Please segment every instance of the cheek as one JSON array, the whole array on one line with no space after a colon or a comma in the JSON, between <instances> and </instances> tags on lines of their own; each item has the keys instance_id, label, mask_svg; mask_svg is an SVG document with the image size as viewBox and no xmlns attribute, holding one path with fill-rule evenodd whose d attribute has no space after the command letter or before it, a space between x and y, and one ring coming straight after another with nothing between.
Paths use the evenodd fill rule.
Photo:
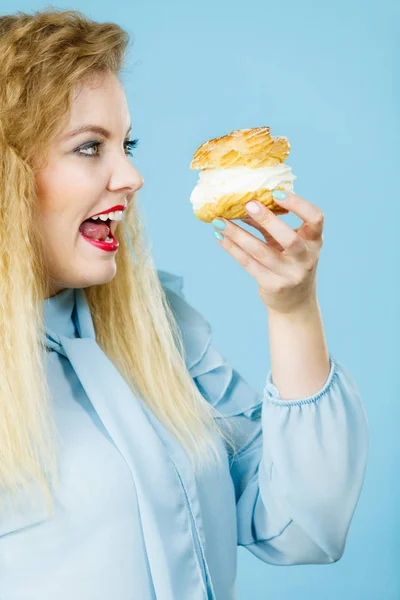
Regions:
<instances>
[{"instance_id":1,"label":"cheek","mask_svg":"<svg viewBox=\"0 0 400 600\"><path fill-rule=\"evenodd\" d=\"M38 202L38 216L46 237L52 236L61 231L69 230L73 236L78 234L77 228L87 214L99 201L104 189L103 182L95 170L81 164L85 159L74 158L70 160L64 158L57 166L49 167L36 178Z\"/></svg>"}]
</instances>

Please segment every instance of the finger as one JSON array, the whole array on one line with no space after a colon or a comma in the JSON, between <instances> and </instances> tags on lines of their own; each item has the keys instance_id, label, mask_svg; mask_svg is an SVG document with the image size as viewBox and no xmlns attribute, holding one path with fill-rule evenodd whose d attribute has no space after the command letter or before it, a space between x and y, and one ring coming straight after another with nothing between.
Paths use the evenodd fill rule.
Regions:
<instances>
[{"instance_id":1,"label":"finger","mask_svg":"<svg viewBox=\"0 0 400 600\"><path fill-rule=\"evenodd\" d=\"M239 219L240 220L251 226L255 228L263 234L266 238L270 239L274 239L271 234L267 231L258 223L251 217L250 216L246 216ZM294 228L293 231L298 232L300 228Z\"/></svg>"},{"instance_id":2,"label":"finger","mask_svg":"<svg viewBox=\"0 0 400 600\"><path fill-rule=\"evenodd\" d=\"M274 201L299 217L304 221L304 225L300 228L302 237L311 240L317 240L321 235L323 230L324 220L324 215L320 208L296 194L290 192L286 192L286 198L281 200L274 197Z\"/></svg>"},{"instance_id":3,"label":"finger","mask_svg":"<svg viewBox=\"0 0 400 600\"><path fill-rule=\"evenodd\" d=\"M249 225L259 231L263 236L266 242L272 247L276 248L280 253L285 249L273 238L274 237L253 219L250 217L244 217L239 219L248 225Z\"/></svg>"},{"instance_id":4,"label":"finger","mask_svg":"<svg viewBox=\"0 0 400 600\"><path fill-rule=\"evenodd\" d=\"M217 240L222 247L251 275L252 275L259 285L266 289L269 284L273 288L280 282L282 278L261 264L258 260L247 253L239 246L235 242L224 236L222 241Z\"/></svg>"},{"instance_id":5,"label":"finger","mask_svg":"<svg viewBox=\"0 0 400 600\"><path fill-rule=\"evenodd\" d=\"M274 238L284 249L292 254L301 255L307 250L304 240L287 224L283 221L269 209L261 203L256 201L253 201L246 204L245 208L255 220L259 224L274 237ZM258 212L251 212L255 207Z\"/></svg>"},{"instance_id":6,"label":"finger","mask_svg":"<svg viewBox=\"0 0 400 600\"><path fill-rule=\"evenodd\" d=\"M236 253L235 257L239 256L245 261L253 257L260 263L276 274L281 275L285 272L286 265L281 253L270 247L264 242L234 223L224 219L218 219L225 224L225 229L222 230L218 228L216 230L224 236L220 243L223 247L232 253L232 249ZM242 254L241 254L237 248L246 255L252 255L248 259Z\"/></svg>"}]
</instances>

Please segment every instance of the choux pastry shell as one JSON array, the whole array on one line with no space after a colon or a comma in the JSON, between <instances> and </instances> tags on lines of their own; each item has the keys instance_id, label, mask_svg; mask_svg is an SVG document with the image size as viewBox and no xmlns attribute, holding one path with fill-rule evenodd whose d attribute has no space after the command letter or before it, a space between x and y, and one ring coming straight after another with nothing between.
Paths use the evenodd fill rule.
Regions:
<instances>
[{"instance_id":1,"label":"choux pastry shell","mask_svg":"<svg viewBox=\"0 0 400 600\"><path fill-rule=\"evenodd\" d=\"M210 223L214 218L237 219L248 216L244 205L251 200L258 200L276 214L284 214L288 211L274 202L272 191L276 189L293 191L293 182L296 178L288 165L283 164L290 151L290 144L286 137L270 135L270 127L260 127L256 128L236 130L224 136L206 141L195 152L189 168L200 169L199 179L191 195L193 211L200 220Z\"/></svg>"}]
</instances>

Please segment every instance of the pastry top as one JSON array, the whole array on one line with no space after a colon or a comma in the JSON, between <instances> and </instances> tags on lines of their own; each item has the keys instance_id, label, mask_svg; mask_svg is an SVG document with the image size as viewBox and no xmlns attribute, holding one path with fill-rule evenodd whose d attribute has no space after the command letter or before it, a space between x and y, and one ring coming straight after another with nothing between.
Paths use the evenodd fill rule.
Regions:
<instances>
[{"instance_id":1,"label":"pastry top","mask_svg":"<svg viewBox=\"0 0 400 600\"><path fill-rule=\"evenodd\" d=\"M203 169L223 168L244 166L251 168L274 166L284 162L290 152L290 143L286 137L270 135L270 127L253 128L236 130L224 136L206 141L195 152L189 168L193 169Z\"/></svg>"}]
</instances>

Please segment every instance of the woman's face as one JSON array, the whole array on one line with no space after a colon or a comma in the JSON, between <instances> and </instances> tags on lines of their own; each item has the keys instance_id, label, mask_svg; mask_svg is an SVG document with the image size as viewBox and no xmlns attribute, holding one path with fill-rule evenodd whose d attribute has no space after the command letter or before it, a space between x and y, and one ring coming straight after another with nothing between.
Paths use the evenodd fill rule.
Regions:
<instances>
[{"instance_id":1,"label":"woman's face","mask_svg":"<svg viewBox=\"0 0 400 600\"><path fill-rule=\"evenodd\" d=\"M78 230L84 220L117 206L126 207L136 191L142 187L143 180L139 172L132 164L128 154L130 150L126 143L129 139L130 116L123 88L117 77L112 73L99 76L96 84L82 86L74 99L68 127L51 143L47 167L36 175L38 198L38 209L39 225L44 238L46 258L51 280L51 296L68 287L86 287L107 282L113 278L116 272L115 251L106 241L100 242L90 241ZM85 231L90 236L104 238L106 229L102 220L98 219ZM73 130L87 125L100 126L109 132L109 138L99 132L89 131L71 136ZM115 231L118 221L107 221L111 227L111 234ZM100 146L89 142L104 142ZM102 228L103 234L97 233Z\"/></svg>"}]
</instances>

